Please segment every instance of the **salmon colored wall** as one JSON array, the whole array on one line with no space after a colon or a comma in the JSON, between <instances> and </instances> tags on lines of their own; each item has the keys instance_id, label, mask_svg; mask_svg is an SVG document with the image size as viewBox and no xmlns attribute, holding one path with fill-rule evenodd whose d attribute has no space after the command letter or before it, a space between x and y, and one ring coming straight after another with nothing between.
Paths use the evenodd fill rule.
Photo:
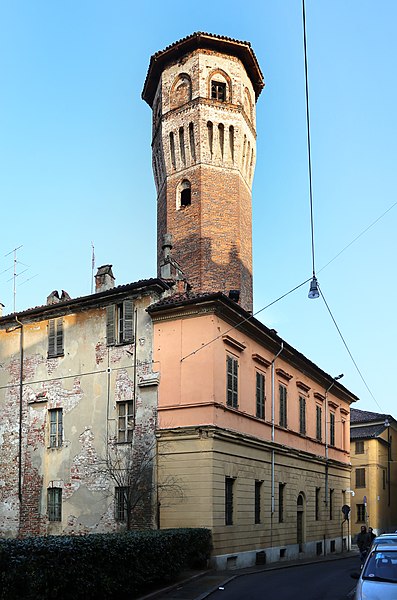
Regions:
<instances>
[{"instance_id":1,"label":"salmon colored wall","mask_svg":"<svg viewBox=\"0 0 397 600\"><path fill-rule=\"evenodd\" d=\"M275 355L237 329L230 330L230 325L212 313L202 315L194 314L171 320L154 318L154 361L158 362L161 375L159 390L159 428L192 426L200 424L212 424L266 440L271 440L271 367L259 363L253 359L253 355L259 355L270 364ZM275 364L275 442L321 456L325 455L325 389L285 361L281 353ZM327 397L335 416L335 447L329 447L329 458L348 463L350 447L349 432L349 404L333 395L331 389ZM238 410L226 406L226 357L228 353L239 360L238 381ZM265 421L256 417L256 369L265 375ZM287 386L287 407L288 429L279 427L279 409L278 390L279 382ZM306 397L306 435L299 435L299 395ZM322 405L322 444L316 440L316 403ZM345 441L342 449L342 420L345 421ZM290 376L289 380L276 373L280 369ZM299 383L310 388L307 392L303 391ZM223 335L229 336L229 343L225 343ZM322 399L315 399L314 392ZM240 346L240 350L235 347L235 342Z\"/></svg>"}]
</instances>

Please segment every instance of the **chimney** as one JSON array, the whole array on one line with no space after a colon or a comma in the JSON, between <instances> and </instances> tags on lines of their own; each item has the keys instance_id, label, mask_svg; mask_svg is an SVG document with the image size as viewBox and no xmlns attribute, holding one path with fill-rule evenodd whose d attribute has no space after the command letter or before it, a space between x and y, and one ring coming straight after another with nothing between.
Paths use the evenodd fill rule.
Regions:
<instances>
[{"instance_id":1,"label":"chimney","mask_svg":"<svg viewBox=\"0 0 397 600\"><path fill-rule=\"evenodd\" d=\"M97 293L102 292L106 290L112 289L115 285L115 278L112 272L112 265L104 265L99 267L97 272L95 276L95 292Z\"/></svg>"},{"instance_id":2,"label":"chimney","mask_svg":"<svg viewBox=\"0 0 397 600\"><path fill-rule=\"evenodd\" d=\"M49 296L47 296L47 305L50 305L55 304L60 302L60 299L59 294L57 290L55 290L51 292Z\"/></svg>"},{"instance_id":3,"label":"chimney","mask_svg":"<svg viewBox=\"0 0 397 600\"><path fill-rule=\"evenodd\" d=\"M3 315L3 310L5 306L5 305L0 302L0 317L4 316Z\"/></svg>"}]
</instances>

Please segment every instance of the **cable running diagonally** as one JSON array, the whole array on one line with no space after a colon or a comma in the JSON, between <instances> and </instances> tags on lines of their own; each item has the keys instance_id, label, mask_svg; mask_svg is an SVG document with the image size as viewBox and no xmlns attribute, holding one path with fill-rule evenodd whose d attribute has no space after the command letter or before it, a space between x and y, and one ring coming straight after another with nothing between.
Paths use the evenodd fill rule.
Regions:
<instances>
[{"instance_id":1,"label":"cable running diagonally","mask_svg":"<svg viewBox=\"0 0 397 600\"><path fill-rule=\"evenodd\" d=\"M376 404L382 412L382 408L374 396L362 374L348 346L335 319L332 313L323 293L319 285L319 287L320 294L329 313L333 322L344 345L358 373L366 388Z\"/></svg>"}]
</instances>

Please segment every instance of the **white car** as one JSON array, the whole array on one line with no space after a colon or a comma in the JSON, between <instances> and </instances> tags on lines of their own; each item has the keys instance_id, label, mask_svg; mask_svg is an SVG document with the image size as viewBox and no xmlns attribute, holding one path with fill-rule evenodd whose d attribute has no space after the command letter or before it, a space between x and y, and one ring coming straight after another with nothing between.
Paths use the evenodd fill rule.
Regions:
<instances>
[{"instance_id":1,"label":"white car","mask_svg":"<svg viewBox=\"0 0 397 600\"><path fill-rule=\"evenodd\" d=\"M357 586L355 592L354 600L397 600L397 545L390 544L381 545L379 542L370 552L360 573L351 575L358 580Z\"/></svg>"}]
</instances>

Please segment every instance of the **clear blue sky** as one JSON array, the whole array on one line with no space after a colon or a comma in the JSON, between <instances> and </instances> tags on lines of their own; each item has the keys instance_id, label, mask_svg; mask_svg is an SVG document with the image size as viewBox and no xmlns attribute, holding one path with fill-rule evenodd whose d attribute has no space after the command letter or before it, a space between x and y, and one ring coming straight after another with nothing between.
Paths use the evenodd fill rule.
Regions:
<instances>
[{"instance_id":1,"label":"clear blue sky","mask_svg":"<svg viewBox=\"0 0 397 600\"><path fill-rule=\"evenodd\" d=\"M72 0L57 3L49 0L4 0L0 5L0 185L1 211L0 261L0 301L13 312L12 255L4 256L20 244L18 272L29 266L17 279L17 311L43 304L50 291L64 289L73 297L91 293L91 241L95 243L96 264L112 263L117 285L156 275L156 197L151 168L151 111L140 97L151 54L197 30L251 41L267 82L257 104L258 155L253 193L254 303L256 312L312 275L301 0L254 0L248 4L233 0L190 2L139 2L132 0ZM306 0L316 262L319 283L330 309L373 397L358 373L322 300L307 299L308 284L258 315L262 321L332 376L344 372L343 384L361 398L356 408L397 414L393 383L396 369L396 291L395 274L397 206L322 271L323 266L396 202L397 126L396 58L397 54L397 3L393 0Z\"/></svg>"}]
</instances>

